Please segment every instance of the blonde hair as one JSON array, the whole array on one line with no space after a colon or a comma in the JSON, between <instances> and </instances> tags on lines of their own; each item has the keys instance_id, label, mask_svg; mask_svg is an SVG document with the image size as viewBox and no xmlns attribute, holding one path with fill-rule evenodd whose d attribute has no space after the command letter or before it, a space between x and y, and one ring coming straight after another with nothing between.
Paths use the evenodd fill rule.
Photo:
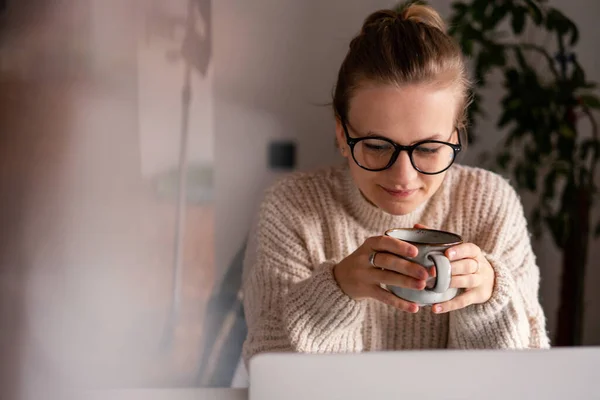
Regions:
<instances>
[{"instance_id":1,"label":"blonde hair","mask_svg":"<svg viewBox=\"0 0 600 400\"><path fill-rule=\"evenodd\" d=\"M446 32L446 27L444 22L440 15L431 7L417 4L411 4L405 8L400 14L401 18L405 20L411 21L424 24L438 29L443 32Z\"/></svg>"},{"instance_id":2,"label":"blonde hair","mask_svg":"<svg viewBox=\"0 0 600 400\"><path fill-rule=\"evenodd\" d=\"M333 106L336 117L346 121L350 101L356 89L366 82L400 85L423 83L445 85L453 85L457 88L460 99L459 110L456 117L456 126L464 136L467 116L466 110L470 101L470 84L463 55L457 42L447 34L444 21L434 9L428 6L412 3L399 11L389 10L380 10L373 13L366 18L359 34L351 41L349 50L340 68L333 98Z\"/></svg>"}]
</instances>

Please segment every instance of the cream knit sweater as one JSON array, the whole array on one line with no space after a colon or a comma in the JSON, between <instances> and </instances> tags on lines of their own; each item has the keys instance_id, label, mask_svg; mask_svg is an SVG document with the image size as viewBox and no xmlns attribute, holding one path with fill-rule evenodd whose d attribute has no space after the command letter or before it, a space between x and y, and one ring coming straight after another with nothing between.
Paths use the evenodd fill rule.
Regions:
<instances>
[{"instance_id":1,"label":"cream knit sweater","mask_svg":"<svg viewBox=\"0 0 600 400\"><path fill-rule=\"evenodd\" d=\"M250 235L244 267L244 307L249 330L243 349L243 356L247 366L250 357L261 352L291 351L316 353L438 348L495 349L548 348L549 344L543 311L538 300L539 272L531 245L522 206L516 193L502 177L478 168L454 165L448 172L441 187L430 200L408 215L396 216L388 214L367 202L354 184L346 166L333 167L309 173L297 173L281 180L267 190L254 228ZM475 243L480 247L495 270L496 278L492 298L486 303L439 315L431 312L431 307L425 307L415 314L403 312L372 299L356 301L347 296L339 287L332 274L332 267L359 247L368 237L382 235L387 228L411 227L416 223L460 234L465 241Z\"/></svg>"}]
</instances>

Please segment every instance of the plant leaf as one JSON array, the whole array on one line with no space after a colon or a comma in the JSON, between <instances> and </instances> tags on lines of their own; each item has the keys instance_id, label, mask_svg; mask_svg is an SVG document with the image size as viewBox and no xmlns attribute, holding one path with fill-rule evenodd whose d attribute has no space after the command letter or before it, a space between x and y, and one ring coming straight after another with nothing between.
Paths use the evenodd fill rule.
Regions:
<instances>
[{"instance_id":1,"label":"plant leaf","mask_svg":"<svg viewBox=\"0 0 600 400\"><path fill-rule=\"evenodd\" d=\"M571 79L572 83L575 88L580 87L585 87L586 83L586 79L585 72L581 66L580 64L575 61L573 62L574 66L573 71L571 74Z\"/></svg>"},{"instance_id":2,"label":"plant leaf","mask_svg":"<svg viewBox=\"0 0 600 400\"><path fill-rule=\"evenodd\" d=\"M504 151L500 153L499 153L496 158L496 162L498 165L502 170L506 170L508 166L508 165L512 158L512 154L508 151Z\"/></svg>"},{"instance_id":3,"label":"plant leaf","mask_svg":"<svg viewBox=\"0 0 600 400\"><path fill-rule=\"evenodd\" d=\"M547 29L551 31L555 31L561 36L565 35L570 34L570 46L574 45L578 42L579 38L579 31L575 23L560 11L554 8L550 8L547 14L546 25Z\"/></svg>"},{"instance_id":4,"label":"plant leaf","mask_svg":"<svg viewBox=\"0 0 600 400\"><path fill-rule=\"evenodd\" d=\"M495 44L488 46L489 58L490 65L494 65L502 67L506 64L505 51L505 47L501 45Z\"/></svg>"},{"instance_id":5,"label":"plant leaf","mask_svg":"<svg viewBox=\"0 0 600 400\"><path fill-rule=\"evenodd\" d=\"M526 9L525 9L521 7L517 7L513 12L511 24L513 29L514 33L518 35L522 33L524 29L525 23Z\"/></svg>"},{"instance_id":6,"label":"plant leaf","mask_svg":"<svg viewBox=\"0 0 600 400\"><path fill-rule=\"evenodd\" d=\"M452 5L453 10L458 14L464 15L467 12L468 8L467 4L466 4L462 2L453 2Z\"/></svg>"},{"instance_id":7,"label":"plant leaf","mask_svg":"<svg viewBox=\"0 0 600 400\"><path fill-rule=\"evenodd\" d=\"M600 154L600 143L598 140L592 139L588 139L581 143L580 148L580 158L582 161L586 159L590 151L594 151L595 155L596 155Z\"/></svg>"},{"instance_id":8,"label":"plant leaf","mask_svg":"<svg viewBox=\"0 0 600 400\"><path fill-rule=\"evenodd\" d=\"M473 54L473 49L474 41L470 40L466 40L468 41L463 41L461 45L463 52L468 56L472 56Z\"/></svg>"},{"instance_id":9,"label":"plant leaf","mask_svg":"<svg viewBox=\"0 0 600 400\"><path fill-rule=\"evenodd\" d=\"M566 226L567 225L566 220L562 214L559 212L554 215L548 215L545 219L546 224L549 228L551 234L557 247L561 249L564 247Z\"/></svg>"},{"instance_id":10,"label":"plant leaf","mask_svg":"<svg viewBox=\"0 0 600 400\"><path fill-rule=\"evenodd\" d=\"M535 1L531 0L525 0L525 1L527 5L527 9L535 24L539 26L543 21L543 17L542 12L538 5L537 5Z\"/></svg>"},{"instance_id":11,"label":"plant leaf","mask_svg":"<svg viewBox=\"0 0 600 400\"><path fill-rule=\"evenodd\" d=\"M514 119L516 114L514 110L509 110L505 109L502 114L498 122L497 121L497 125L500 129L504 127Z\"/></svg>"},{"instance_id":12,"label":"plant leaf","mask_svg":"<svg viewBox=\"0 0 600 400\"><path fill-rule=\"evenodd\" d=\"M524 174L524 168L522 164L518 163L514 169L513 173L516 179L516 181L518 188L522 188L526 186Z\"/></svg>"},{"instance_id":13,"label":"plant leaf","mask_svg":"<svg viewBox=\"0 0 600 400\"><path fill-rule=\"evenodd\" d=\"M596 109L600 109L600 99L594 95L590 94L584 94L579 96L579 99L581 103L590 108Z\"/></svg>"},{"instance_id":14,"label":"plant leaf","mask_svg":"<svg viewBox=\"0 0 600 400\"><path fill-rule=\"evenodd\" d=\"M527 187L530 191L535 192L537 189L537 168L534 163L529 163L525 171L525 174Z\"/></svg>"},{"instance_id":15,"label":"plant leaf","mask_svg":"<svg viewBox=\"0 0 600 400\"><path fill-rule=\"evenodd\" d=\"M558 132L561 133L559 134L565 138L572 139L575 137L575 132L572 128L572 127L564 123L559 126Z\"/></svg>"},{"instance_id":16,"label":"plant leaf","mask_svg":"<svg viewBox=\"0 0 600 400\"><path fill-rule=\"evenodd\" d=\"M510 6L505 3L501 3L503 4L493 6L491 16L486 20L486 25L494 29L498 24L501 21L505 18L509 10Z\"/></svg>"},{"instance_id":17,"label":"plant leaf","mask_svg":"<svg viewBox=\"0 0 600 400\"><path fill-rule=\"evenodd\" d=\"M570 26L571 32L570 45L573 46L578 42L579 38L579 31L577 27L574 23L571 23Z\"/></svg>"},{"instance_id":18,"label":"plant leaf","mask_svg":"<svg viewBox=\"0 0 600 400\"><path fill-rule=\"evenodd\" d=\"M482 21L485 17L485 15L487 8L490 4L489 0L474 0L471 4L470 8L473 16L475 20L480 21Z\"/></svg>"},{"instance_id":19,"label":"plant leaf","mask_svg":"<svg viewBox=\"0 0 600 400\"><path fill-rule=\"evenodd\" d=\"M528 66L522 51L521 48L517 47L514 47L513 49L519 65L522 69L529 69L529 66Z\"/></svg>"},{"instance_id":20,"label":"plant leaf","mask_svg":"<svg viewBox=\"0 0 600 400\"><path fill-rule=\"evenodd\" d=\"M548 30L558 32L561 36L567 33L569 29L569 20L558 10L554 8L550 8L547 13L546 26Z\"/></svg>"},{"instance_id":21,"label":"plant leaf","mask_svg":"<svg viewBox=\"0 0 600 400\"><path fill-rule=\"evenodd\" d=\"M506 104L507 109L512 110L518 109L522 106L523 102L522 99L516 98L514 98L510 100L507 105Z\"/></svg>"},{"instance_id":22,"label":"plant leaf","mask_svg":"<svg viewBox=\"0 0 600 400\"><path fill-rule=\"evenodd\" d=\"M557 179L559 173L556 169L552 169L546 176L544 180L543 200L549 200L553 199L555 192L554 190Z\"/></svg>"},{"instance_id":23,"label":"plant leaf","mask_svg":"<svg viewBox=\"0 0 600 400\"><path fill-rule=\"evenodd\" d=\"M520 76L518 71L514 68L509 68L509 69L505 71L505 77L507 85L511 86L515 85L519 82Z\"/></svg>"},{"instance_id":24,"label":"plant leaf","mask_svg":"<svg viewBox=\"0 0 600 400\"><path fill-rule=\"evenodd\" d=\"M530 191L535 191L536 189L537 168L533 164L529 163L519 162L516 166L514 172L517 183L520 188L524 188Z\"/></svg>"}]
</instances>

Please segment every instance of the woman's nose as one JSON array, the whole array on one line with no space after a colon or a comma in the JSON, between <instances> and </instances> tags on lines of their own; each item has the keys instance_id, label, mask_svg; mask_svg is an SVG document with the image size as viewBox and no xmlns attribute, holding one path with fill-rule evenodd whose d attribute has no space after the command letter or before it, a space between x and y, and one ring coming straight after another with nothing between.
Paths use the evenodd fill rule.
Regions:
<instances>
[{"instance_id":1,"label":"woman's nose","mask_svg":"<svg viewBox=\"0 0 600 400\"><path fill-rule=\"evenodd\" d=\"M403 185L411 182L418 176L418 172L413 166L410 159L409 154L405 151L401 151L396 160L390 169L395 176L396 182Z\"/></svg>"}]
</instances>

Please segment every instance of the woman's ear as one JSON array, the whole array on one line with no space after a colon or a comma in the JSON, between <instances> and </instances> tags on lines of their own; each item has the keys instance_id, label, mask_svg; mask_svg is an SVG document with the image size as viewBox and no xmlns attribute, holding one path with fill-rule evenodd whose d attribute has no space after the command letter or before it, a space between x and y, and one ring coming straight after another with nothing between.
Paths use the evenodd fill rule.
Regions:
<instances>
[{"instance_id":1,"label":"woman's ear","mask_svg":"<svg viewBox=\"0 0 600 400\"><path fill-rule=\"evenodd\" d=\"M345 135L343 129L340 119L336 117L336 125L335 129L336 133L336 144L342 155L342 156L347 157L348 152L347 149L347 144L345 139Z\"/></svg>"}]
</instances>

